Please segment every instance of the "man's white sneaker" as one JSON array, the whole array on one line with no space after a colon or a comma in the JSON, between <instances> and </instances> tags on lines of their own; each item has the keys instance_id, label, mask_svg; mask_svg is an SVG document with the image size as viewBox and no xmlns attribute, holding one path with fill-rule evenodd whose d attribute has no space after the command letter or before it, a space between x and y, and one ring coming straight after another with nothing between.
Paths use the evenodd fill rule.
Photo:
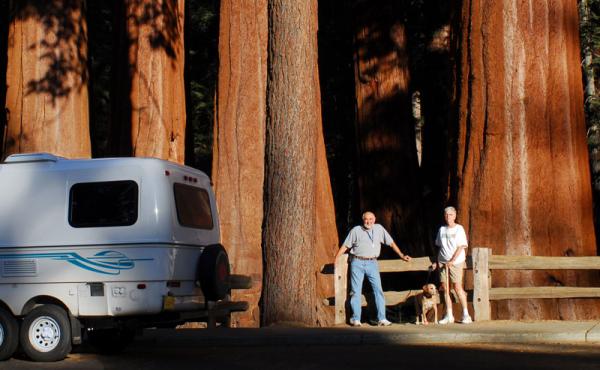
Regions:
<instances>
[{"instance_id":1,"label":"man's white sneaker","mask_svg":"<svg viewBox=\"0 0 600 370\"><path fill-rule=\"evenodd\" d=\"M464 315L461 321L462 324L469 324L473 323L472 318L468 315L465 316Z\"/></svg>"},{"instance_id":2,"label":"man's white sneaker","mask_svg":"<svg viewBox=\"0 0 600 370\"><path fill-rule=\"evenodd\" d=\"M379 326L388 326L392 325L392 323L386 319L380 321L376 324Z\"/></svg>"},{"instance_id":3,"label":"man's white sneaker","mask_svg":"<svg viewBox=\"0 0 600 370\"><path fill-rule=\"evenodd\" d=\"M446 316L437 323L439 324L443 324L441 325L448 324L454 323L454 319L453 316Z\"/></svg>"},{"instance_id":4,"label":"man's white sneaker","mask_svg":"<svg viewBox=\"0 0 600 370\"><path fill-rule=\"evenodd\" d=\"M362 325L360 321L358 320L351 319L350 321L350 325L354 327L361 327Z\"/></svg>"}]
</instances>

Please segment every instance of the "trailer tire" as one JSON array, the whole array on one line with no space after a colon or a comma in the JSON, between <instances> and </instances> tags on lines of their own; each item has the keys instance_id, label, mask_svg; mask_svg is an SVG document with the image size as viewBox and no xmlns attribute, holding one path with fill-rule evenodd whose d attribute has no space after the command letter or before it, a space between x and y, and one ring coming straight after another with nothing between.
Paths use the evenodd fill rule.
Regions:
<instances>
[{"instance_id":1,"label":"trailer tire","mask_svg":"<svg viewBox=\"0 0 600 370\"><path fill-rule=\"evenodd\" d=\"M19 335L19 329L17 321L15 317L9 312L4 309L0 308L0 362L10 358L14 353L18 345Z\"/></svg>"},{"instance_id":2,"label":"trailer tire","mask_svg":"<svg viewBox=\"0 0 600 370\"><path fill-rule=\"evenodd\" d=\"M208 301L216 301L224 299L230 292L229 278L230 274L229 260L225 249L220 245L212 245L206 247L200 257L198 265L197 277L205 297Z\"/></svg>"},{"instance_id":3,"label":"trailer tire","mask_svg":"<svg viewBox=\"0 0 600 370\"><path fill-rule=\"evenodd\" d=\"M123 351L134 341L135 335L135 330L123 328L114 328L110 329L101 329L88 331L87 333L90 344L101 354L117 354Z\"/></svg>"},{"instance_id":4,"label":"trailer tire","mask_svg":"<svg viewBox=\"0 0 600 370\"><path fill-rule=\"evenodd\" d=\"M66 311L57 305L45 304L35 308L26 315L22 323L20 333L20 341L23 351L31 360L39 362L49 362L62 360L71 352L71 334L70 323Z\"/></svg>"}]
</instances>

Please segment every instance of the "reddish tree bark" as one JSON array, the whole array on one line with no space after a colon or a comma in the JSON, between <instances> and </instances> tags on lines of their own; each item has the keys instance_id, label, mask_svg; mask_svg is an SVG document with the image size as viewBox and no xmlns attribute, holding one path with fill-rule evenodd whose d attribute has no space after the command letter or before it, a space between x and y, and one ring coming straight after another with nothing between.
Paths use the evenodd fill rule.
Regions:
<instances>
[{"instance_id":1,"label":"reddish tree bark","mask_svg":"<svg viewBox=\"0 0 600 370\"><path fill-rule=\"evenodd\" d=\"M410 78L405 27L403 20L402 2L375 1L369 2L357 1L353 9L355 24L355 78L357 109L358 174L361 211L370 210L374 212L378 222L388 229L401 247L412 255L428 255L427 242L428 238L423 227L415 132L409 89Z\"/></svg>"},{"instance_id":2,"label":"reddish tree bark","mask_svg":"<svg viewBox=\"0 0 600 370\"><path fill-rule=\"evenodd\" d=\"M464 1L462 12L460 107L456 187L458 196L459 218L469 232L471 246L491 247L494 254L556 256L570 255L581 256L596 254L582 96L577 5L574 1L557 0L548 2L502 2L484 1ZM599 317L600 303L596 300L540 300L500 301L495 308L495 317L502 319L589 319ZM494 286L546 286L551 285L588 286L593 279L591 273L546 271L536 272L494 272Z\"/></svg>"},{"instance_id":3,"label":"reddish tree bark","mask_svg":"<svg viewBox=\"0 0 600 370\"><path fill-rule=\"evenodd\" d=\"M184 15L184 0L127 0L125 4L126 30L129 45L128 50L129 76L131 87L129 98L131 102L131 135L132 155L137 156L157 157L184 164L185 130L186 113L185 106L184 63L184 41L183 37Z\"/></svg>"},{"instance_id":4,"label":"reddish tree bark","mask_svg":"<svg viewBox=\"0 0 600 370\"><path fill-rule=\"evenodd\" d=\"M319 148L322 142L321 137L320 94L318 81L317 52L317 4L314 0L303 2L291 2L283 0L270 0L269 5L269 68L267 84L267 122L266 141L265 216L263 238L263 247L266 264L263 293L263 324L268 325L292 322L298 324L317 325L319 304L316 299L316 256L320 255L319 250L328 246L315 246L315 241L324 240L317 229L324 225L314 219L319 211L315 202L324 198L318 189L319 183L317 169L325 151Z\"/></svg>"},{"instance_id":5,"label":"reddish tree bark","mask_svg":"<svg viewBox=\"0 0 600 370\"><path fill-rule=\"evenodd\" d=\"M321 118L320 98L315 108L318 119L317 126L316 157L315 202L314 213L315 225L315 239L314 243L315 253L315 260L314 269L316 276L316 326L333 326L335 319L335 308L324 304L324 298L335 296L334 282L330 275L320 273L323 265L332 263L332 257L336 252L339 246L335 214L335 209L323 134ZM314 73L314 78L319 92L318 73Z\"/></svg>"},{"instance_id":6,"label":"reddish tree bark","mask_svg":"<svg viewBox=\"0 0 600 370\"><path fill-rule=\"evenodd\" d=\"M58 1L41 1L30 0L12 2L8 45L6 102L7 126L4 141L4 155L23 152L38 152L43 151L71 158L90 157L91 153L89 129L88 106L87 31L83 8L85 3L80 0Z\"/></svg>"},{"instance_id":7,"label":"reddish tree bark","mask_svg":"<svg viewBox=\"0 0 600 370\"><path fill-rule=\"evenodd\" d=\"M234 314L232 320L234 326L255 327L260 325L260 312L258 304L262 288L262 240L266 97L267 41L268 22L267 17L267 0L253 2L228 0L222 0L220 10L219 65L214 136L212 176L220 215L222 242L228 252L233 273L249 275L253 277L253 287L248 290L233 290L232 299L249 301L250 307L246 312Z\"/></svg>"}]
</instances>

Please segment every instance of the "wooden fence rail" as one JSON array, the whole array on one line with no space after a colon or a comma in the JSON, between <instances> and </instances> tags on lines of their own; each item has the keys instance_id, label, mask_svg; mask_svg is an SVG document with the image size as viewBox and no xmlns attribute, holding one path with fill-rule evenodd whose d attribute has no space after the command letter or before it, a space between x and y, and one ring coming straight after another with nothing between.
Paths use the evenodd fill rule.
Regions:
<instances>
[{"instance_id":1,"label":"wooden fence rail","mask_svg":"<svg viewBox=\"0 0 600 370\"><path fill-rule=\"evenodd\" d=\"M557 286L535 287L492 287L492 270L561 270L565 269L570 270L582 269L589 270L600 270L600 257L560 257L492 255L491 250L487 248L473 248L472 256L467 257L467 268L473 270L473 291L468 293L472 298L475 321L491 320L490 300L542 298L600 298L600 287L569 287ZM346 321L346 306L348 287L348 255L344 255L336 261L334 268L334 276L335 296L333 300L335 305L335 323L340 324ZM379 260L380 273L392 272L427 271L432 262L429 257L413 258L410 263L399 260ZM384 292L387 305L396 305L404 302L421 291L416 289L399 292Z\"/></svg>"},{"instance_id":2,"label":"wooden fence rail","mask_svg":"<svg viewBox=\"0 0 600 370\"><path fill-rule=\"evenodd\" d=\"M575 287L553 286L531 287L513 287L493 288L491 270L504 270L508 269L517 270L600 270L600 257L560 257L492 255L491 248L474 248L472 257L473 279L474 284L473 297L474 317L475 321L490 320L491 316L490 309L490 300L544 298L600 298L600 287Z\"/></svg>"}]
</instances>

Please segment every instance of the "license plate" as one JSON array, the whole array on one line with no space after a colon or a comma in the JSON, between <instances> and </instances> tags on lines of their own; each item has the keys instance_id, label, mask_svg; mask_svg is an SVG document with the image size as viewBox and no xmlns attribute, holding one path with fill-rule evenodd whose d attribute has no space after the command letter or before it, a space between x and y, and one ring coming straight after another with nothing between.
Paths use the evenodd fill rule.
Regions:
<instances>
[{"instance_id":1,"label":"license plate","mask_svg":"<svg viewBox=\"0 0 600 370\"><path fill-rule=\"evenodd\" d=\"M171 296L166 296L164 297L163 308L165 310L173 310L175 307L175 297Z\"/></svg>"}]
</instances>

